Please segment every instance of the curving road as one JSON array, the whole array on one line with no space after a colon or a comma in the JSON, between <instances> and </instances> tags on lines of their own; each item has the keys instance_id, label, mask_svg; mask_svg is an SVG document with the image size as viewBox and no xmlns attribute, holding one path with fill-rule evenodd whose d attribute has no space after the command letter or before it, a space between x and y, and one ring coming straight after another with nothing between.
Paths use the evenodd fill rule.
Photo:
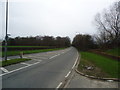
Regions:
<instances>
[{"instance_id":1,"label":"curving road","mask_svg":"<svg viewBox=\"0 0 120 90\"><path fill-rule=\"evenodd\" d=\"M5 67L3 68L5 69L0 69L3 73L1 75L0 73L0 77L2 77L2 87L5 88L55 88L59 86L61 81L63 81L68 72L71 70L74 65L75 62L77 57L78 57L77 50L75 48L72 47L62 50L47 52L42 53L30 54L24 55L24 57L30 58L33 60L13 65Z\"/></svg>"}]
</instances>

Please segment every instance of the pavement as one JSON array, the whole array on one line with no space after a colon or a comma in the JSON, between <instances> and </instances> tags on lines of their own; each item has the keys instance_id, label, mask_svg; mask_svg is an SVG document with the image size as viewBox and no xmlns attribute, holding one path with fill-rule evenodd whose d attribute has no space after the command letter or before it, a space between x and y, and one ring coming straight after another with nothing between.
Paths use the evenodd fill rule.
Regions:
<instances>
[{"instance_id":1,"label":"pavement","mask_svg":"<svg viewBox=\"0 0 120 90\"><path fill-rule=\"evenodd\" d=\"M24 62L17 64L12 65L4 67L5 68L0 68L0 70L2 73L0 75L0 80L2 80L2 88L56 88L60 86L60 82L62 82L66 76L73 66L75 62L77 57L78 57L77 50L75 48L71 47L63 50L61 50L53 51L41 53L31 54L27 54L23 56L26 58L31 58L32 60ZM12 57L7 57L10 58L14 58Z\"/></svg>"},{"instance_id":2,"label":"pavement","mask_svg":"<svg viewBox=\"0 0 120 90\"><path fill-rule=\"evenodd\" d=\"M113 90L114 90L118 89L119 87L118 82L114 81L109 80L111 81L105 81L101 80L93 79L83 76L79 74L74 71L74 74L69 83L66 87L67 88L113 88ZM115 87L116 89L114 89Z\"/></svg>"}]
</instances>

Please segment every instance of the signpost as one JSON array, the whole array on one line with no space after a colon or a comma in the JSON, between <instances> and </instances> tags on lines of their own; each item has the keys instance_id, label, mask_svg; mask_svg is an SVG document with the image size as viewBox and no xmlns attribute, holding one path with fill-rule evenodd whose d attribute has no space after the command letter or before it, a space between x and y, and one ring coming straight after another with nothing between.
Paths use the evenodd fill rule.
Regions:
<instances>
[{"instance_id":1,"label":"signpost","mask_svg":"<svg viewBox=\"0 0 120 90\"><path fill-rule=\"evenodd\" d=\"M8 36L7 32L8 28L8 0L6 2L6 30L5 43L5 61L7 61L7 44Z\"/></svg>"}]
</instances>

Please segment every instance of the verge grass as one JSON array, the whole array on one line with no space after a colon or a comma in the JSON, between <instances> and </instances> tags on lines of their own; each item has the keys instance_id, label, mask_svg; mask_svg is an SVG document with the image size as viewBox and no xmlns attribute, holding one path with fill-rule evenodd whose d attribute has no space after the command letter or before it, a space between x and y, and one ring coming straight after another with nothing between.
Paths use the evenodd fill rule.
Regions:
<instances>
[{"instance_id":1,"label":"verge grass","mask_svg":"<svg viewBox=\"0 0 120 90\"><path fill-rule=\"evenodd\" d=\"M120 56L120 48L113 48L115 49L110 49L106 51L105 52L109 54L111 54L115 56Z\"/></svg>"},{"instance_id":2,"label":"verge grass","mask_svg":"<svg viewBox=\"0 0 120 90\"><path fill-rule=\"evenodd\" d=\"M119 78L118 76L120 76L120 72L118 72L118 70L120 63L119 61L108 58L100 55L89 52L80 52L82 61L82 65L83 63L88 65L89 67L89 64L95 65L95 69L96 67L100 69L99 70L94 72L94 69L92 73L99 73L98 77L99 76L100 76L104 77L105 74L105 77ZM78 68L79 71L80 69L81 67L82 69L81 63L81 61ZM99 72L100 70L100 74Z\"/></svg>"},{"instance_id":3,"label":"verge grass","mask_svg":"<svg viewBox=\"0 0 120 90\"><path fill-rule=\"evenodd\" d=\"M7 55L9 56L20 55L21 52L23 52L23 54L28 54L35 53L46 52L51 51L65 49L63 48L57 48L53 49L45 49L33 50L29 50L17 51L7 51ZM2 52L2 57L4 57L4 52Z\"/></svg>"}]
</instances>

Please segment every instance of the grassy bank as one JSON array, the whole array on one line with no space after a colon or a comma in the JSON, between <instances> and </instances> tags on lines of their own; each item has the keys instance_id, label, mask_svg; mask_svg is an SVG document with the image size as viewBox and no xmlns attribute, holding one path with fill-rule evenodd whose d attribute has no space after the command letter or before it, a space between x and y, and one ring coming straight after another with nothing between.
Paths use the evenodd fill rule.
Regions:
<instances>
[{"instance_id":1,"label":"grassy bank","mask_svg":"<svg viewBox=\"0 0 120 90\"><path fill-rule=\"evenodd\" d=\"M12 64L16 64L17 63L27 61L32 59L23 58L23 59L18 58L20 59L13 59L5 61L1 61L0 64L0 66L7 66Z\"/></svg>"},{"instance_id":2,"label":"grassy bank","mask_svg":"<svg viewBox=\"0 0 120 90\"><path fill-rule=\"evenodd\" d=\"M99 77L107 77L118 78L118 74L119 76L120 74L118 71L118 65L120 65L120 62L117 61L103 56L96 54L88 52L80 52L81 56L81 60L79 66L78 65L78 70L80 70L80 71L89 75L91 75ZM87 66L93 67L93 69L91 70L86 69L86 65Z\"/></svg>"},{"instance_id":3,"label":"grassy bank","mask_svg":"<svg viewBox=\"0 0 120 90\"><path fill-rule=\"evenodd\" d=\"M106 51L105 52L112 55L116 56L120 56L120 48L113 48L115 49L110 49Z\"/></svg>"},{"instance_id":4,"label":"grassy bank","mask_svg":"<svg viewBox=\"0 0 120 90\"><path fill-rule=\"evenodd\" d=\"M36 53L44 52L51 51L65 49L63 48L57 48L53 49L46 49L34 50L30 50L18 51L8 51L7 54L9 56L20 55L20 52L23 52L23 54L27 54ZM2 58L4 56L4 52L2 52Z\"/></svg>"}]
</instances>

